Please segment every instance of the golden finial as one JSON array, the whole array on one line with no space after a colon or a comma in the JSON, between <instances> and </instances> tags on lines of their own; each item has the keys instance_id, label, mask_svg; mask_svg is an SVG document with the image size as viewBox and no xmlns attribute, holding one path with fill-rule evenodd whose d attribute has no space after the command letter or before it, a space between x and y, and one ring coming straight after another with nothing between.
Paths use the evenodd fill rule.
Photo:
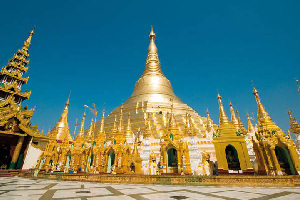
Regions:
<instances>
[{"instance_id":1,"label":"golden finial","mask_svg":"<svg viewBox=\"0 0 300 200\"><path fill-rule=\"evenodd\" d=\"M207 113L207 117L206 128L209 133L211 131L213 126L213 122L211 118L207 107L206 115Z\"/></svg>"},{"instance_id":2,"label":"golden finial","mask_svg":"<svg viewBox=\"0 0 300 200\"><path fill-rule=\"evenodd\" d=\"M219 105L220 115L219 122L220 126L222 124L229 124L229 120L224 110L224 109L221 98L220 94L218 94L218 97L217 97Z\"/></svg>"},{"instance_id":3,"label":"golden finial","mask_svg":"<svg viewBox=\"0 0 300 200\"><path fill-rule=\"evenodd\" d=\"M89 128L87 136L87 140L90 141L94 138L92 138L93 136L93 123L94 119L92 117L91 122L91 124Z\"/></svg>"},{"instance_id":4,"label":"golden finial","mask_svg":"<svg viewBox=\"0 0 300 200\"><path fill-rule=\"evenodd\" d=\"M128 114L127 128L126 131L126 139L130 138L132 136L131 132L132 134L131 124L130 115L130 111Z\"/></svg>"},{"instance_id":5,"label":"golden finial","mask_svg":"<svg viewBox=\"0 0 300 200\"><path fill-rule=\"evenodd\" d=\"M291 139L290 129L289 131L288 129L288 138Z\"/></svg>"},{"instance_id":6,"label":"golden finial","mask_svg":"<svg viewBox=\"0 0 300 200\"><path fill-rule=\"evenodd\" d=\"M123 129L123 103L120 108L120 112L119 125L119 131L122 131Z\"/></svg>"},{"instance_id":7,"label":"golden finial","mask_svg":"<svg viewBox=\"0 0 300 200\"><path fill-rule=\"evenodd\" d=\"M114 125L113 130L116 131L117 131L117 118L115 114Z\"/></svg>"},{"instance_id":8,"label":"golden finial","mask_svg":"<svg viewBox=\"0 0 300 200\"><path fill-rule=\"evenodd\" d=\"M159 58L158 57L158 52L157 48L155 44L155 38L156 36L153 30L153 28L151 25L151 31L149 35L150 43L148 48L148 52L146 62L146 67L144 71L143 75L150 73L162 73L161 71Z\"/></svg>"},{"instance_id":9,"label":"golden finial","mask_svg":"<svg viewBox=\"0 0 300 200\"><path fill-rule=\"evenodd\" d=\"M259 123L260 122L271 122L272 120L268 113L266 111L260 100L258 93L258 92L254 87L253 92L253 93L255 97L258 107L258 112L257 114Z\"/></svg>"},{"instance_id":10,"label":"golden finial","mask_svg":"<svg viewBox=\"0 0 300 200\"><path fill-rule=\"evenodd\" d=\"M248 127L248 132L251 133L255 132L255 130L250 118L249 114L247 113Z\"/></svg>"},{"instance_id":11,"label":"golden finial","mask_svg":"<svg viewBox=\"0 0 300 200\"><path fill-rule=\"evenodd\" d=\"M84 111L81 123L79 132L78 133L77 138L84 137L84 126L86 114Z\"/></svg>"},{"instance_id":12,"label":"golden finial","mask_svg":"<svg viewBox=\"0 0 300 200\"><path fill-rule=\"evenodd\" d=\"M237 130L239 129L239 125L237 117L236 117L234 109L231 103L231 101L229 105L230 107L231 119L231 123L234 125Z\"/></svg>"},{"instance_id":13,"label":"golden finial","mask_svg":"<svg viewBox=\"0 0 300 200\"><path fill-rule=\"evenodd\" d=\"M32 30L31 31L28 38L27 39L24 43L23 49L27 51L31 43L31 39L34 33L34 29Z\"/></svg>"},{"instance_id":14,"label":"golden finial","mask_svg":"<svg viewBox=\"0 0 300 200\"><path fill-rule=\"evenodd\" d=\"M247 132L247 131L244 126L243 122L241 120L239 113L239 112L236 108L236 113L238 121L239 129L240 132L244 134L248 133Z\"/></svg>"},{"instance_id":15,"label":"golden finial","mask_svg":"<svg viewBox=\"0 0 300 200\"><path fill-rule=\"evenodd\" d=\"M101 124L100 129L100 133L104 133L104 127L105 113L105 109L103 109L102 114Z\"/></svg>"},{"instance_id":16,"label":"golden finial","mask_svg":"<svg viewBox=\"0 0 300 200\"><path fill-rule=\"evenodd\" d=\"M289 109L288 111L290 122L290 131L296 134L300 134L300 125L297 121L295 117L293 117L291 112Z\"/></svg>"}]
</instances>

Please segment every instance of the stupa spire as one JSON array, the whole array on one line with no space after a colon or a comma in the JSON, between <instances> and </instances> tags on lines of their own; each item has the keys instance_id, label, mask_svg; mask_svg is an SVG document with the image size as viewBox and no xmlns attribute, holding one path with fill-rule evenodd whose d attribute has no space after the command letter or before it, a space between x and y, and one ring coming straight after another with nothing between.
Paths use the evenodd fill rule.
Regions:
<instances>
[{"instance_id":1,"label":"stupa spire","mask_svg":"<svg viewBox=\"0 0 300 200\"><path fill-rule=\"evenodd\" d=\"M67 120L69 104L69 99L70 99L69 97L66 103L63 111L59 120L56 124L54 128L52 130L53 134L56 135L56 139L61 141L66 140L72 141L72 138L69 131L68 121Z\"/></svg>"},{"instance_id":2,"label":"stupa spire","mask_svg":"<svg viewBox=\"0 0 300 200\"><path fill-rule=\"evenodd\" d=\"M124 128L123 125L123 105L122 103L120 110L119 126L119 131L122 132Z\"/></svg>"},{"instance_id":3,"label":"stupa spire","mask_svg":"<svg viewBox=\"0 0 300 200\"><path fill-rule=\"evenodd\" d=\"M222 124L229 124L229 120L224 110L224 109L221 98L220 94L218 94L218 97L217 97L219 105L220 115L219 122L220 126Z\"/></svg>"},{"instance_id":4,"label":"stupa spire","mask_svg":"<svg viewBox=\"0 0 300 200\"><path fill-rule=\"evenodd\" d=\"M131 132L132 133L131 125L130 112L128 114L128 118L126 132L126 139L133 137L132 136Z\"/></svg>"},{"instance_id":5,"label":"stupa spire","mask_svg":"<svg viewBox=\"0 0 300 200\"><path fill-rule=\"evenodd\" d=\"M104 133L104 125L105 115L105 111L103 108L102 115L102 116L100 128L100 134Z\"/></svg>"},{"instance_id":6,"label":"stupa spire","mask_svg":"<svg viewBox=\"0 0 300 200\"><path fill-rule=\"evenodd\" d=\"M84 111L81 123L79 132L78 133L77 138L82 137L84 137L84 126L86 115L86 114Z\"/></svg>"},{"instance_id":7,"label":"stupa spire","mask_svg":"<svg viewBox=\"0 0 300 200\"><path fill-rule=\"evenodd\" d=\"M150 42L149 44L147 57L146 62L146 66L143 75L149 73L162 73L161 71L160 62L158 56L158 50L155 43L155 38L156 36L153 30L153 28L151 25L151 30L149 36Z\"/></svg>"},{"instance_id":8,"label":"stupa spire","mask_svg":"<svg viewBox=\"0 0 300 200\"><path fill-rule=\"evenodd\" d=\"M256 131L255 130L250 118L249 114L247 113L248 127L248 133L252 133Z\"/></svg>"},{"instance_id":9,"label":"stupa spire","mask_svg":"<svg viewBox=\"0 0 300 200\"><path fill-rule=\"evenodd\" d=\"M91 124L88 130L87 137L87 141L92 141L93 139L93 123L94 119L92 117L91 122Z\"/></svg>"},{"instance_id":10,"label":"stupa spire","mask_svg":"<svg viewBox=\"0 0 300 200\"><path fill-rule=\"evenodd\" d=\"M32 30L31 31L28 38L27 39L24 43L23 48L22 49L26 51L28 51L29 45L30 47L32 37L34 34L34 29Z\"/></svg>"},{"instance_id":11,"label":"stupa spire","mask_svg":"<svg viewBox=\"0 0 300 200\"><path fill-rule=\"evenodd\" d=\"M290 131L296 134L300 134L300 125L297 121L295 117L293 117L291 112L289 109L288 111L290 122Z\"/></svg>"},{"instance_id":12,"label":"stupa spire","mask_svg":"<svg viewBox=\"0 0 300 200\"><path fill-rule=\"evenodd\" d=\"M207 109L207 113L206 111L207 117L207 119L206 128L209 133L212 129L213 127L213 122L210 116L210 114L208 110L208 107Z\"/></svg>"},{"instance_id":13,"label":"stupa spire","mask_svg":"<svg viewBox=\"0 0 300 200\"><path fill-rule=\"evenodd\" d=\"M258 94L258 92L254 87L253 92L253 93L255 97L258 107L258 113L257 111L258 120L260 123L263 122L272 122L272 120L268 113L266 111L260 100L260 98Z\"/></svg>"},{"instance_id":14,"label":"stupa spire","mask_svg":"<svg viewBox=\"0 0 300 200\"><path fill-rule=\"evenodd\" d=\"M240 117L239 112L236 108L236 113L238 121L239 129L239 130L242 134L246 134L247 132L247 130L246 130L244 125Z\"/></svg>"},{"instance_id":15,"label":"stupa spire","mask_svg":"<svg viewBox=\"0 0 300 200\"><path fill-rule=\"evenodd\" d=\"M231 119L231 123L234 125L237 130L239 129L239 125L237 117L236 117L234 109L231 103L231 101L229 105L230 107Z\"/></svg>"}]
</instances>

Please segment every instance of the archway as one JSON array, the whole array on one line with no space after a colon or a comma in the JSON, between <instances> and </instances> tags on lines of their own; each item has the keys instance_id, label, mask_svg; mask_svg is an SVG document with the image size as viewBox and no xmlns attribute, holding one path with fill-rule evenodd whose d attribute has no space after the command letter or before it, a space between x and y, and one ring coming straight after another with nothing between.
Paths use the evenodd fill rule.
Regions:
<instances>
[{"instance_id":1,"label":"archway","mask_svg":"<svg viewBox=\"0 0 300 200\"><path fill-rule=\"evenodd\" d=\"M130 172L135 172L135 166L133 162L132 162L130 166Z\"/></svg>"},{"instance_id":2,"label":"archway","mask_svg":"<svg viewBox=\"0 0 300 200\"><path fill-rule=\"evenodd\" d=\"M108 158L108 162L107 173L111 173L112 172L112 168L114 164L115 160L115 154L113 150L111 151L110 152Z\"/></svg>"},{"instance_id":3,"label":"archway","mask_svg":"<svg viewBox=\"0 0 300 200\"><path fill-rule=\"evenodd\" d=\"M232 145L228 145L225 150L226 156L228 167L229 170L241 170L240 165L240 164L237 151L236 150Z\"/></svg>"},{"instance_id":4,"label":"archway","mask_svg":"<svg viewBox=\"0 0 300 200\"><path fill-rule=\"evenodd\" d=\"M286 175L294 175L296 174L295 171L291 158L287 149L283 147L277 146L275 148L275 153L279 164L283 174Z\"/></svg>"},{"instance_id":5,"label":"archway","mask_svg":"<svg viewBox=\"0 0 300 200\"><path fill-rule=\"evenodd\" d=\"M178 163L177 150L174 148L169 148L167 151L167 173L178 173Z\"/></svg>"},{"instance_id":6,"label":"archway","mask_svg":"<svg viewBox=\"0 0 300 200\"><path fill-rule=\"evenodd\" d=\"M11 161L10 150L10 145L8 144L0 144L0 169L8 169L9 166Z\"/></svg>"}]
</instances>

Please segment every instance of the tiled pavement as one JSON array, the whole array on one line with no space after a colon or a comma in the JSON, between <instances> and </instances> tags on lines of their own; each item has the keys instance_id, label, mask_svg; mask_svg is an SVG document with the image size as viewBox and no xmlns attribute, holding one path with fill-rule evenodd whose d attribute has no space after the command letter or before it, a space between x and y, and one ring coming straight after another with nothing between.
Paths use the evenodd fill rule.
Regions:
<instances>
[{"instance_id":1,"label":"tiled pavement","mask_svg":"<svg viewBox=\"0 0 300 200\"><path fill-rule=\"evenodd\" d=\"M264 199L281 200L300 199L300 187L283 187L279 188L271 187L236 187L200 186L189 186L167 185L152 185L130 184L100 183L62 181L38 179L38 180L15 177L0 177L0 200L7 200L16 199L20 200L51 199L58 200L62 199L85 200L101 200L105 199L120 200L131 200L135 199L140 200L144 200L148 199L155 200L163 200L167 199L180 200L184 199L191 200L218 200L225 199L229 200L244 199L262 200Z\"/></svg>"}]
</instances>

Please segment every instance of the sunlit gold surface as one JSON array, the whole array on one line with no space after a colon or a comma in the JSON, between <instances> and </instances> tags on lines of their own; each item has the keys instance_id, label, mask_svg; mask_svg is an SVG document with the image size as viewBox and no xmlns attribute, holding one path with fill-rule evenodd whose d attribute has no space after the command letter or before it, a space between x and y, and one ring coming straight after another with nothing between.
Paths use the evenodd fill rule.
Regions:
<instances>
[{"instance_id":1,"label":"sunlit gold surface","mask_svg":"<svg viewBox=\"0 0 300 200\"><path fill-rule=\"evenodd\" d=\"M199 135L204 135L206 128L205 121L206 123L206 118L200 116L191 108L180 100L174 93L170 82L162 72L158 55L158 51L155 42L155 34L152 28L149 36L150 42L144 71L142 75L136 83L132 95L123 104L123 120L128 120L129 112L132 126L131 128L134 133L138 130L146 130L145 119L146 113L154 113L149 116L150 122L154 130L154 135L157 137L162 134L159 132L166 128L166 119L170 117L169 114L171 110L171 104L173 104L173 111L179 127L182 131L185 126L185 117L187 112L191 118L191 128ZM120 116L120 107L116 107L105 119L105 132L108 133L113 127L115 116ZM98 121L96 125L96 132L100 132L100 122Z\"/></svg>"}]
</instances>

